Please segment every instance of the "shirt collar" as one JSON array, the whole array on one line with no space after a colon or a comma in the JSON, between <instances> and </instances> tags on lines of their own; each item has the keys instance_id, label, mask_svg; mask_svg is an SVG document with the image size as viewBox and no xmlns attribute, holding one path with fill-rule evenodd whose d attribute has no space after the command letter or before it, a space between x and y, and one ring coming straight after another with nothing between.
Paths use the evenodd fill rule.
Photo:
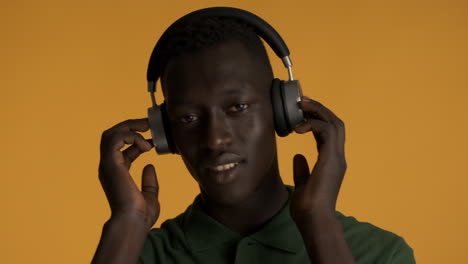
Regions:
<instances>
[{"instance_id":1,"label":"shirt collar","mask_svg":"<svg viewBox=\"0 0 468 264\"><path fill-rule=\"evenodd\" d=\"M229 229L205 213L201 206L201 198L199 194L185 213L184 224L184 230L190 246L195 252L205 250L222 244L235 242L243 238L241 235ZM267 246L293 253L296 253L304 247L302 237L295 223L291 218L289 209L290 201L288 200L281 210L267 222L261 229L254 233L247 236ZM293 191L294 187L290 186L285 187L291 192Z\"/></svg>"},{"instance_id":2,"label":"shirt collar","mask_svg":"<svg viewBox=\"0 0 468 264\"><path fill-rule=\"evenodd\" d=\"M241 235L227 228L204 212L201 206L201 198L199 194L185 213L183 227L190 247L196 252L211 248L222 244L240 239Z\"/></svg>"}]
</instances>

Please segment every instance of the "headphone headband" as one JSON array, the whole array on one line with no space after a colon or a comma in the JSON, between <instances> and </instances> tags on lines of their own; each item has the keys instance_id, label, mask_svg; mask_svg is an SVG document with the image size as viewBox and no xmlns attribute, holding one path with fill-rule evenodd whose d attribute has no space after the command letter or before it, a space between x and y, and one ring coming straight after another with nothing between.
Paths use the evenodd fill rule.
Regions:
<instances>
[{"instance_id":1,"label":"headphone headband","mask_svg":"<svg viewBox=\"0 0 468 264\"><path fill-rule=\"evenodd\" d=\"M147 72L148 90L150 94L152 102L152 106L148 108L148 118L156 152L160 154L177 152L176 145L172 136L170 122L168 121L166 104L157 105L155 95L155 85L161 74L161 65L160 51L163 44L170 35L170 32L176 27L183 23L190 22L201 17L222 17L238 19L242 21L253 28L256 34L266 41L283 63L288 70L289 76L289 81L284 81L277 79L272 80L272 86L270 91L274 118L275 130L279 136L285 136L292 132L294 127L304 119L304 115L298 104L301 99L302 92L298 81L293 79L289 49L283 40L273 27L259 17L247 11L241 9L225 7L213 7L195 11L184 16L173 23L162 35L156 44L151 55Z\"/></svg>"},{"instance_id":2,"label":"headphone headband","mask_svg":"<svg viewBox=\"0 0 468 264\"><path fill-rule=\"evenodd\" d=\"M252 13L241 9L228 7L212 7L195 11L194 11L180 18L168 27L162 35L156 44L151 55L147 72L148 91L154 94L156 85L155 85L161 74L160 55L160 51L165 39L170 31L177 26L193 19L204 17L220 17L235 18L244 22L253 27L257 35L258 35L268 43L278 57L282 59L283 63L288 69L290 79L293 80L291 68L292 63L289 57L289 50L286 44L277 31L263 19Z\"/></svg>"}]
</instances>

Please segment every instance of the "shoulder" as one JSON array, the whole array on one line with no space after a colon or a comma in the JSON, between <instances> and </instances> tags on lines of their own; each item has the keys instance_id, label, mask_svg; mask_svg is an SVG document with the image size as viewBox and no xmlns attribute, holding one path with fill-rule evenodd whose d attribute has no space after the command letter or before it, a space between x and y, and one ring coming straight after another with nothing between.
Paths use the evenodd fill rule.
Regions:
<instances>
[{"instance_id":1,"label":"shoulder","mask_svg":"<svg viewBox=\"0 0 468 264\"><path fill-rule=\"evenodd\" d=\"M367 222L361 222L351 216L346 216L340 212L336 212L337 217L342 224L346 240L356 259L360 263L390 263L394 264L405 263L415 263L412 247L410 247L402 237L390 231L385 230Z\"/></svg>"},{"instance_id":2,"label":"shoulder","mask_svg":"<svg viewBox=\"0 0 468 264\"><path fill-rule=\"evenodd\" d=\"M158 241L165 242L170 242L174 246L180 246L180 242L184 241L184 234L182 230L182 225L185 214L183 213L173 219L169 219L162 223L160 228L154 228L149 231L148 235L148 239L154 242Z\"/></svg>"},{"instance_id":3,"label":"shoulder","mask_svg":"<svg viewBox=\"0 0 468 264\"><path fill-rule=\"evenodd\" d=\"M178 248L182 247L185 243L185 236L183 230L183 226L184 220L186 216L186 212L185 212L172 219L168 219L162 223L160 228L154 228L149 231L147 240L154 242L152 243L159 242L164 244L168 244L167 243L173 247ZM191 205L190 207L186 210L190 210Z\"/></svg>"},{"instance_id":4,"label":"shoulder","mask_svg":"<svg viewBox=\"0 0 468 264\"><path fill-rule=\"evenodd\" d=\"M162 223L160 228L152 228L149 232L140 256L139 263L191 263L190 256L182 226L186 214L185 212L172 219L169 219Z\"/></svg>"}]
</instances>

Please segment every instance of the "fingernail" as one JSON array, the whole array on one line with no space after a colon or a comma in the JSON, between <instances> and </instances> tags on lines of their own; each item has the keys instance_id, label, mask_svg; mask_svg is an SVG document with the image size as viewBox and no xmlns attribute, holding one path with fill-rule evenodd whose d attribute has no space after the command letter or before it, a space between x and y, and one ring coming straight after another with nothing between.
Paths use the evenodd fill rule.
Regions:
<instances>
[{"instance_id":1,"label":"fingernail","mask_svg":"<svg viewBox=\"0 0 468 264\"><path fill-rule=\"evenodd\" d=\"M146 144L148 148L152 148L151 142L150 144L148 141L145 141Z\"/></svg>"},{"instance_id":2,"label":"fingernail","mask_svg":"<svg viewBox=\"0 0 468 264\"><path fill-rule=\"evenodd\" d=\"M306 101L311 102L312 100L312 99L306 96L303 96L302 99L302 101Z\"/></svg>"}]
</instances>

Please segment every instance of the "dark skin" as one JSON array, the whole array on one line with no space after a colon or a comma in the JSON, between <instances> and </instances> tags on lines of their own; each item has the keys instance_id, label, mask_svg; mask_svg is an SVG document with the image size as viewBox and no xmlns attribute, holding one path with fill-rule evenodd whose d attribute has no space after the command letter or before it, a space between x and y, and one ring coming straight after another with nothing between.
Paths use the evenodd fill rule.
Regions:
<instances>
[{"instance_id":1,"label":"dark skin","mask_svg":"<svg viewBox=\"0 0 468 264\"><path fill-rule=\"evenodd\" d=\"M185 55L170 62L165 73L163 85L165 85L168 108L173 133L177 148L191 174L199 184L205 208L210 215L229 228L242 234L247 234L255 231L278 211L288 199L288 192L285 188L278 171L274 125L269 90L272 78L265 70L252 70L261 69L260 62L249 59L251 56L240 43L227 43L223 45L218 45L208 51ZM231 162L239 162L230 182L217 181L217 175L209 168L219 164L225 164ZM217 62L214 68L213 62Z\"/></svg>"},{"instance_id":2,"label":"dark skin","mask_svg":"<svg viewBox=\"0 0 468 264\"><path fill-rule=\"evenodd\" d=\"M230 229L245 235L256 231L282 208L288 199L289 193L285 188L279 174L270 94L271 74L259 60L254 58L240 42L231 41L191 54L185 54L170 61L163 76L163 82L172 130L177 149L192 176L199 183L204 207L208 214ZM334 216L336 202L341 183L346 170L344 151L344 124L337 116L323 105L304 96L298 106L306 113L305 121L295 128L296 133L310 133L314 135L319 155L316 163L311 173L305 158L299 154L294 157L294 179L296 188L291 197L291 215L301 233L311 260L315 263L355 263L344 238L341 225ZM112 216L106 224L93 263L136 263L147 233L159 216L158 187L154 165L147 165L143 170L141 193L128 172L132 162L142 153L152 149L151 140L144 139L138 132L148 131L149 127L147 119L125 120L103 133L101 144L101 160L99 168L99 177L112 211ZM221 166L232 166L228 171L222 171ZM131 144L128 149L121 151L125 144Z\"/></svg>"}]
</instances>

